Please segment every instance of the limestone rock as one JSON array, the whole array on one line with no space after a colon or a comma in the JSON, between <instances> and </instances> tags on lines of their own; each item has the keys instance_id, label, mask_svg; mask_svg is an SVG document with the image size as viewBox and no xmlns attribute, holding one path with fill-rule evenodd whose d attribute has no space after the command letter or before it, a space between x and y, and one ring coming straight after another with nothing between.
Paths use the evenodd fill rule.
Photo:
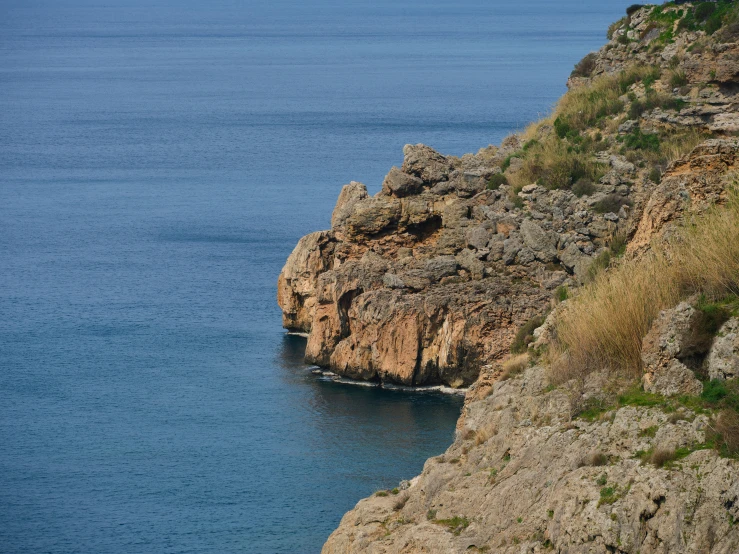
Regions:
<instances>
[{"instance_id":1,"label":"limestone rock","mask_svg":"<svg viewBox=\"0 0 739 554\"><path fill-rule=\"evenodd\" d=\"M332 214L331 223L332 228L337 228L343 225L351 214L357 203L362 200L368 198L367 190L365 185L361 183L352 181L352 182L344 186L341 191L338 198L337 203Z\"/></svg>"},{"instance_id":2,"label":"limestone rock","mask_svg":"<svg viewBox=\"0 0 739 554\"><path fill-rule=\"evenodd\" d=\"M402 197L416 194L421 191L423 184L422 180L415 176L404 173L396 167L393 167L383 181L382 189L385 194L397 197Z\"/></svg>"},{"instance_id":3,"label":"limestone rock","mask_svg":"<svg viewBox=\"0 0 739 554\"><path fill-rule=\"evenodd\" d=\"M419 178L425 183L430 184L438 183L445 180L452 169L452 164L448 159L431 148L422 144L412 145L409 144L404 146L403 150L404 156L404 161L401 169L403 173L414 175Z\"/></svg>"},{"instance_id":4,"label":"limestone rock","mask_svg":"<svg viewBox=\"0 0 739 554\"><path fill-rule=\"evenodd\" d=\"M712 379L727 379L739 377L739 318L735 317L723 324L714 340L707 360L709 377Z\"/></svg>"},{"instance_id":5,"label":"limestone rock","mask_svg":"<svg viewBox=\"0 0 739 554\"><path fill-rule=\"evenodd\" d=\"M674 308L662 311L653 324L643 341L642 350L642 360L644 367L643 385L646 391L668 396L679 394L698 394L702 389L702 384L695 377L694 373L680 361L695 355L697 346L693 338L698 312L689 302L683 302Z\"/></svg>"}]
</instances>

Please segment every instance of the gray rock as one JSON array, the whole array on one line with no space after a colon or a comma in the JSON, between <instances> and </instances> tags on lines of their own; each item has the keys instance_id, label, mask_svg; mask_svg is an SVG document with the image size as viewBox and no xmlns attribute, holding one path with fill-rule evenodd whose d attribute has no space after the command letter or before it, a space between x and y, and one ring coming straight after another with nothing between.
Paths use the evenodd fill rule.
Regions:
<instances>
[{"instance_id":1,"label":"gray rock","mask_svg":"<svg viewBox=\"0 0 739 554\"><path fill-rule=\"evenodd\" d=\"M427 146L422 144L412 145L408 144L403 147L404 159L402 170L405 173L415 175L428 184L434 184L446 180L452 168L452 165L449 159Z\"/></svg>"},{"instance_id":2,"label":"gray rock","mask_svg":"<svg viewBox=\"0 0 739 554\"><path fill-rule=\"evenodd\" d=\"M423 181L419 178L413 175L406 174L396 167L392 167L383 182L382 187L383 192L389 195L400 197L416 194L422 190L423 186Z\"/></svg>"},{"instance_id":3,"label":"gray rock","mask_svg":"<svg viewBox=\"0 0 739 554\"><path fill-rule=\"evenodd\" d=\"M404 282L398 275L390 273L386 273L383 278L383 283L385 287L394 289L398 289L403 288L406 286Z\"/></svg>"},{"instance_id":4,"label":"gray rock","mask_svg":"<svg viewBox=\"0 0 739 554\"><path fill-rule=\"evenodd\" d=\"M340 193L335 207L332 214L331 222L332 228L336 228L341 227L352 213L356 204L369 196L365 185L361 183L353 181L343 187Z\"/></svg>"},{"instance_id":5,"label":"gray rock","mask_svg":"<svg viewBox=\"0 0 739 554\"><path fill-rule=\"evenodd\" d=\"M484 264L475 256L474 252L468 249L465 249L458 253L455 257L460 266L470 272L470 274L474 280L479 280L483 278L484 274Z\"/></svg>"},{"instance_id":6,"label":"gray rock","mask_svg":"<svg viewBox=\"0 0 739 554\"><path fill-rule=\"evenodd\" d=\"M693 329L698 317L698 311L688 302L682 302L672 309L662 311L652 325L642 344L642 361L645 373L642 379L645 390L663 395L684 394L693 394L703 388L695 376L681 361L697 353L698 346L693 339Z\"/></svg>"},{"instance_id":7,"label":"gray rock","mask_svg":"<svg viewBox=\"0 0 739 554\"><path fill-rule=\"evenodd\" d=\"M484 226L477 226L469 229L468 228L466 233L467 245L477 250L482 250L486 248L490 238L490 233Z\"/></svg>"},{"instance_id":8,"label":"gray rock","mask_svg":"<svg viewBox=\"0 0 739 554\"><path fill-rule=\"evenodd\" d=\"M533 251L536 257L544 262L548 262L553 261L556 257L555 243L547 233L536 223L530 219L526 219L521 223L520 232L526 246Z\"/></svg>"},{"instance_id":9,"label":"gray rock","mask_svg":"<svg viewBox=\"0 0 739 554\"><path fill-rule=\"evenodd\" d=\"M510 265L514 263L516 259L518 252L523 248L523 244L518 239L512 238L508 238L503 243L503 252L502 259L506 265Z\"/></svg>"},{"instance_id":10,"label":"gray rock","mask_svg":"<svg viewBox=\"0 0 739 554\"><path fill-rule=\"evenodd\" d=\"M439 281L444 277L456 275L458 264L454 256L449 255L445 255L426 260L425 269L429 277L433 281Z\"/></svg>"},{"instance_id":11,"label":"gray rock","mask_svg":"<svg viewBox=\"0 0 739 554\"><path fill-rule=\"evenodd\" d=\"M720 328L711 348L707 361L708 365L708 372L711 379L727 379L739 377L739 318L733 317Z\"/></svg>"}]
</instances>

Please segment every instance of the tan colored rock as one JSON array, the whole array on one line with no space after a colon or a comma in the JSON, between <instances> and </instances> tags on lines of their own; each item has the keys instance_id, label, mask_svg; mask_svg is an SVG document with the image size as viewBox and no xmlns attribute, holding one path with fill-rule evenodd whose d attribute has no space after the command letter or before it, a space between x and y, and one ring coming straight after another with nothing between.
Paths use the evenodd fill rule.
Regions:
<instances>
[{"instance_id":1,"label":"tan colored rock","mask_svg":"<svg viewBox=\"0 0 739 554\"><path fill-rule=\"evenodd\" d=\"M682 394L700 394L703 385L696 378L694 373L681 361L696 354L698 346L693 339L698 312L689 302L683 302L674 308L662 311L643 340L642 353L642 361L644 368L643 384L646 391L667 396Z\"/></svg>"}]
</instances>

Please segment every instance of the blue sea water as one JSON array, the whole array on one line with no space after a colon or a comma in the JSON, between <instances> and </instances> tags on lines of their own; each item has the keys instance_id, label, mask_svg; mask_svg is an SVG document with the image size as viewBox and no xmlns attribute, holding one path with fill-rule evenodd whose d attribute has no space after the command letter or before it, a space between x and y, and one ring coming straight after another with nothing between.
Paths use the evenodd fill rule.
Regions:
<instances>
[{"instance_id":1,"label":"blue sea water","mask_svg":"<svg viewBox=\"0 0 739 554\"><path fill-rule=\"evenodd\" d=\"M425 458L441 453L450 442L462 402L458 397L347 386L317 379L302 361L304 339L284 334L275 300L277 274L300 235L326 227L341 184L360 179L376 192L389 166L401 163L403 144L423 142L456 156L494 142L543 114L564 91L566 78L575 61L604 42L604 30L631 1L590 0L322 1L1 0L0 5L0 552L68 553L314 553L357 499L419 473Z\"/></svg>"}]
</instances>

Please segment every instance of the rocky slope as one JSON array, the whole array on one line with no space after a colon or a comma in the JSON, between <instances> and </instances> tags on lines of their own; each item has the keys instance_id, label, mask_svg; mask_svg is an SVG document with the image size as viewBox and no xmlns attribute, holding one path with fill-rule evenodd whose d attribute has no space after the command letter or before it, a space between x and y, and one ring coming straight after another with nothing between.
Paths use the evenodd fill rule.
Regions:
<instances>
[{"instance_id":1,"label":"rocky slope","mask_svg":"<svg viewBox=\"0 0 739 554\"><path fill-rule=\"evenodd\" d=\"M440 383L469 388L454 442L444 455L428 460L420 477L358 503L327 541L323 553L589 552L739 552L739 414L739 303L732 304L709 338L696 339L696 326L707 324L695 298L660 314L643 340L640 381L599 370L563 383L553 380L546 354L560 302L622 256L636 261L678 236L675 231L709 208L726 202L737 181L739 106L739 14L733 3L638 7L609 30L609 43L580 62L569 81L569 91L549 118L502 142L456 159L421 145L406 145L402 167L390 169L380 193L370 198L364 185L352 182L341 190L329 230L309 235L300 240L279 277L278 299L286 328L309 333L306 359L348 377L419 385ZM550 315L532 335L541 315Z\"/></svg>"}]
</instances>

